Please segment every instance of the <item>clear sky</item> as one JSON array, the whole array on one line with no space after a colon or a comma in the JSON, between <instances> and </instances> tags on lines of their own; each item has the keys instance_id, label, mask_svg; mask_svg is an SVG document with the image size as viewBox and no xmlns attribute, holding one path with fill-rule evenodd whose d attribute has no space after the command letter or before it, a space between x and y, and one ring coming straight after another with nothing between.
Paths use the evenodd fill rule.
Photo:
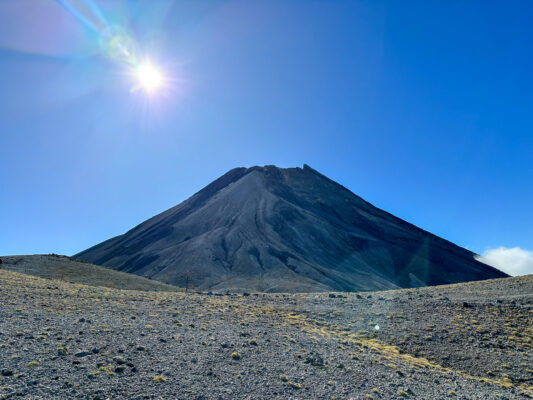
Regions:
<instances>
[{"instance_id":1,"label":"clear sky","mask_svg":"<svg viewBox=\"0 0 533 400\"><path fill-rule=\"evenodd\" d=\"M479 253L501 247L533 250L533 4L529 1L303 1L94 1L105 20L128 34L142 54L161 67L167 81L161 91L149 94L135 89L127 65L109 58L97 33L58 2L47 0L4 0L0 2L0 254L51 253L72 254L125 231L149 217L180 202L228 170L238 166L273 164L283 167L310 165L375 205L436 234Z\"/></svg>"}]
</instances>

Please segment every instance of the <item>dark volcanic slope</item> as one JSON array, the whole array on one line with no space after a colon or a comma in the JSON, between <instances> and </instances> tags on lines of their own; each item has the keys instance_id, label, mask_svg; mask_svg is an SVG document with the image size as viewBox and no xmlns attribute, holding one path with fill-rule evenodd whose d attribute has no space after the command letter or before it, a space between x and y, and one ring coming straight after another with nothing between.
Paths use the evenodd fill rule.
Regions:
<instances>
[{"instance_id":1,"label":"dark volcanic slope","mask_svg":"<svg viewBox=\"0 0 533 400\"><path fill-rule=\"evenodd\" d=\"M431 285L503 277L504 273L475 260L473 253L416 227L373 206L342 186L304 164L304 168L283 169L272 166L233 169L182 203L142 223L125 234L106 241L76 255L80 259L184 286L186 271L190 271L191 283L198 288L273 291L370 290Z\"/></svg>"}]
</instances>

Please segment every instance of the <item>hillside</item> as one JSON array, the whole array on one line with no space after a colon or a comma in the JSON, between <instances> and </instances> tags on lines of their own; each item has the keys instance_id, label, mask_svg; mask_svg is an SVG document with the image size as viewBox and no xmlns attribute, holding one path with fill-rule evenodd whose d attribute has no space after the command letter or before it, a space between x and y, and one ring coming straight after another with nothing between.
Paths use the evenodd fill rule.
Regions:
<instances>
[{"instance_id":1,"label":"hillside","mask_svg":"<svg viewBox=\"0 0 533 400\"><path fill-rule=\"evenodd\" d=\"M184 287L186 272L190 271L191 283L200 289L275 292L293 292L377 290L443 284L503 277L507 275L474 259L475 254L421 229L373 206L347 189L304 164L303 168L280 168L272 166L233 169L182 203L142 223L123 235L110 239L76 255L83 260Z\"/></svg>"},{"instance_id":2,"label":"hillside","mask_svg":"<svg viewBox=\"0 0 533 400\"><path fill-rule=\"evenodd\" d=\"M142 277L87 263L65 256L49 254L47 255L29 255L1 256L2 263L0 269L8 270L33 275L44 278L60 280L72 283L79 283L92 286L100 286L112 288L134 290L176 291L180 290L178 287Z\"/></svg>"},{"instance_id":3,"label":"hillside","mask_svg":"<svg viewBox=\"0 0 533 400\"><path fill-rule=\"evenodd\" d=\"M111 399L258 399L262 398L339 399L533 399L533 276L415 289L343 294L326 293L304 294L210 295L122 290L81 285L0 270L0 398L75 398L96 400Z\"/></svg>"}]
</instances>

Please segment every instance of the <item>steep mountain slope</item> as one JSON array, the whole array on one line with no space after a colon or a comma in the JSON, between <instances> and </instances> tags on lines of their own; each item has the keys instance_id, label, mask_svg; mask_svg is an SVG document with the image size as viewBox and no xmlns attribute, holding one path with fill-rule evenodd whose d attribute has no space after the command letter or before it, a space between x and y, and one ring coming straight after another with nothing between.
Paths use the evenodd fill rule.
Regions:
<instances>
[{"instance_id":1,"label":"steep mountain slope","mask_svg":"<svg viewBox=\"0 0 533 400\"><path fill-rule=\"evenodd\" d=\"M142 223L125 234L106 241L76 255L79 259L183 286L185 282L186 271L190 271L191 283L199 289L279 291L373 290L441 284L502 277L506 274L475 260L473 253L423 230L371 205L342 186L304 164L303 168L279 168L272 166L233 169L182 203Z\"/></svg>"}]
</instances>

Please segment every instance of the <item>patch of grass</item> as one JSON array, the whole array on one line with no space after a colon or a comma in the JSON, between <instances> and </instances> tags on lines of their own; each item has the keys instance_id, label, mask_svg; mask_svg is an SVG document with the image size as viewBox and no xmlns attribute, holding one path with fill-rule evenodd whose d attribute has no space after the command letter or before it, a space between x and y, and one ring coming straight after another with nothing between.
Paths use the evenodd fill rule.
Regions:
<instances>
[{"instance_id":1,"label":"patch of grass","mask_svg":"<svg viewBox=\"0 0 533 400\"><path fill-rule=\"evenodd\" d=\"M109 372L108 373L113 371L114 367L113 365L110 365L106 366L101 366L99 367L99 371L105 372Z\"/></svg>"},{"instance_id":2,"label":"patch of grass","mask_svg":"<svg viewBox=\"0 0 533 400\"><path fill-rule=\"evenodd\" d=\"M500 381L501 383L501 385L508 388L513 387L513 384L510 378L506 377L505 377Z\"/></svg>"},{"instance_id":3,"label":"patch of grass","mask_svg":"<svg viewBox=\"0 0 533 400\"><path fill-rule=\"evenodd\" d=\"M158 375L153 378L153 381L157 383L161 383L167 381L167 378L162 375Z\"/></svg>"},{"instance_id":4,"label":"patch of grass","mask_svg":"<svg viewBox=\"0 0 533 400\"><path fill-rule=\"evenodd\" d=\"M295 389L301 389L302 387L302 385L300 383L292 382L293 381L290 381L286 382L288 385Z\"/></svg>"},{"instance_id":5,"label":"patch of grass","mask_svg":"<svg viewBox=\"0 0 533 400\"><path fill-rule=\"evenodd\" d=\"M239 352L234 351L236 352L232 352L231 357L235 360L239 360L243 357L242 356Z\"/></svg>"}]
</instances>

